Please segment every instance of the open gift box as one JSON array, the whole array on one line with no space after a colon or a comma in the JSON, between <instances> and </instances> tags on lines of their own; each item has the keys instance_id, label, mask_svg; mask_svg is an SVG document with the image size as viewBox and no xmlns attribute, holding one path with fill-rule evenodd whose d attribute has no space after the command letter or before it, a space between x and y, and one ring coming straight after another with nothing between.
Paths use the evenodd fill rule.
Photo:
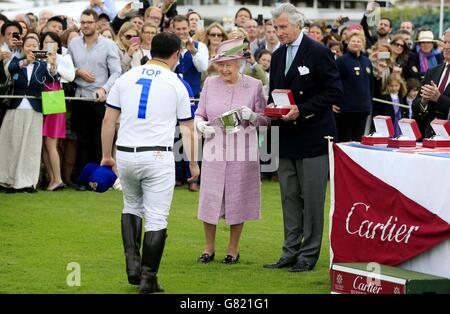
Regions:
<instances>
[{"instance_id":1,"label":"open gift box","mask_svg":"<svg viewBox=\"0 0 450 314\"><path fill-rule=\"evenodd\" d=\"M434 119L430 124L435 134L432 138L423 139L423 147L429 148L450 147L450 123L446 120L438 119Z\"/></svg>"},{"instance_id":2,"label":"open gift box","mask_svg":"<svg viewBox=\"0 0 450 314\"><path fill-rule=\"evenodd\" d=\"M293 96L291 90L287 89L274 89L271 94L274 103L274 107L266 107L264 110L264 115L271 117L280 117L289 113L291 105L295 105L295 101Z\"/></svg>"},{"instance_id":3,"label":"open gift box","mask_svg":"<svg viewBox=\"0 0 450 314\"><path fill-rule=\"evenodd\" d=\"M416 147L416 143L422 136L419 129L416 120L404 118L397 121L401 131L401 135L396 138L388 139L388 147L396 148L405 147Z\"/></svg>"},{"instance_id":4,"label":"open gift box","mask_svg":"<svg viewBox=\"0 0 450 314\"><path fill-rule=\"evenodd\" d=\"M365 145L387 145L389 138L394 135L394 129L391 117L378 115L373 118L373 120L375 127L375 132L368 135L362 137L361 143Z\"/></svg>"}]
</instances>

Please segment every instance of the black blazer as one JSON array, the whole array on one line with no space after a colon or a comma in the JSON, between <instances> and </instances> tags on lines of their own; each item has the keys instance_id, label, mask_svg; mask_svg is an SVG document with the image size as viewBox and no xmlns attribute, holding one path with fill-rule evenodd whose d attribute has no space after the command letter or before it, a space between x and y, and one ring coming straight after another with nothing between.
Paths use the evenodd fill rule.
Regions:
<instances>
[{"instance_id":1,"label":"black blazer","mask_svg":"<svg viewBox=\"0 0 450 314\"><path fill-rule=\"evenodd\" d=\"M14 82L14 95L21 95L36 96L40 97L45 85L42 83L45 78L45 82L51 82L59 80L58 74L53 77L50 75L47 69L47 63L40 61L35 62L30 81L28 84L27 69L25 68L20 68L19 63L21 59L14 57L10 63L8 70ZM34 110L38 112L42 112L42 103L41 99L29 99L29 101ZM22 100L23 99L12 99L10 109L14 109L18 107Z\"/></svg>"},{"instance_id":2,"label":"black blazer","mask_svg":"<svg viewBox=\"0 0 450 314\"><path fill-rule=\"evenodd\" d=\"M420 126L425 129L425 133L424 137L431 137L434 133L429 123L436 118L441 119L446 119L448 118L450 103L450 83L440 97L437 102L429 101L426 112L422 111L420 104L421 98L419 93L414 101L412 106L413 112L413 116L417 121ZM446 64L443 63L439 65L428 70L425 75L422 85L429 84L433 81L437 86L442 75Z\"/></svg>"},{"instance_id":3,"label":"black blazer","mask_svg":"<svg viewBox=\"0 0 450 314\"><path fill-rule=\"evenodd\" d=\"M333 54L327 47L314 41L304 34L302 40L287 75L284 74L286 61L287 46L283 45L274 52L271 60L269 104L273 102L271 92L275 89L290 89L300 112L299 118L295 121L284 121L280 119L273 121L272 125L278 125L280 132L279 139L280 158L308 158L327 154L327 140L323 138L328 135L337 138L336 126L332 109L332 105L341 103L343 96L342 84ZM301 75L298 68L301 66L309 68L309 74Z\"/></svg>"},{"instance_id":4,"label":"black blazer","mask_svg":"<svg viewBox=\"0 0 450 314\"><path fill-rule=\"evenodd\" d=\"M7 78L6 75L4 68L4 64L3 60L0 60L0 84L1 84L5 83Z\"/></svg>"}]
</instances>

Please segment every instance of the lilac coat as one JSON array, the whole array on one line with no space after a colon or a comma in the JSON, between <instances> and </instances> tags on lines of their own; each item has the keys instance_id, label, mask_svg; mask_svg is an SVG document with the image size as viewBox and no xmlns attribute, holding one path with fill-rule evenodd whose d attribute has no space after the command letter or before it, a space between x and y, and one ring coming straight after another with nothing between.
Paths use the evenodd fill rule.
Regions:
<instances>
[{"instance_id":1,"label":"lilac coat","mask_svg":"<svg viewBox=\"0 0 450 314\"><path fill-rule=\"evenodd\" d=\"M229 225L240 224L247 220L256 220L260 218L260 170L257 135L255 126L268 125L270 120L261 114L266 104L263 93L261 82L249 76L243 75L242 79L233 86L226 85L220 76L209 77L205 82L201 93L199 105L195 118L207 121L216 128L216 133L213 138L206 139L204 143L201 173L201 184L199 200L198 219L211 224L218 224L219 219L225 214L225 222ZM220 121L214 118L230 110L241 107L245 105L258 115L254 126L247 121L241 121L241 131L233 135L228 135L219 127Z\"/></svg>"}]
</instances>

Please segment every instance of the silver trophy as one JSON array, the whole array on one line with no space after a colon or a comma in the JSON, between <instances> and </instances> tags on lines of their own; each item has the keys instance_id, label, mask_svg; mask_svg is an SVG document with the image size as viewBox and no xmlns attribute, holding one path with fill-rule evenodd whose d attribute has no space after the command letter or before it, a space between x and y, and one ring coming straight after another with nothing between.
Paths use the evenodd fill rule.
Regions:
<instances>
[{"instance_id":1,"label":"silver trophy","mask_svg":"<svg viewBox=\"0 0 450 314\"><path fill-rule=\"evenodd\" d=\"M218 117L215 119L218 119L221 123L227 134L233 134L240 131L240 126L242 118L241 117L241 108L237 109L234 109L226 112L222 114Z\"/></svg>"}]
</instances>

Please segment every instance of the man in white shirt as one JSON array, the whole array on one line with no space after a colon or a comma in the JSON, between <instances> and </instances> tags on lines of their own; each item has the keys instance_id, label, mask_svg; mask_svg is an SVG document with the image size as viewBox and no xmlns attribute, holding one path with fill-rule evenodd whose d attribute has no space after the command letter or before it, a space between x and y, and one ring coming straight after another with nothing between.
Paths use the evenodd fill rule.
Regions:
<instances>
[{"instance_id":1,"label":"man in white shirt","mask_svg":"<svg viewBox=\"0 0 450 314\"><path fill-rule=\"evenodd\" d=\"M201 85L201 73L207 71L209 58L208 49L204 43L193 40L189 35L189 22L186 16L178 15L173 18L173 29L175 34L182 42L182 49L178 64L175 71L177 73L189 84L193 92L194 98L198 99L200 95ZM191 176L187 167L183 168L183 161L175 162L177 171L176 176L177 185L181 185L184 180ZM189 190L194 192L198 190L197 182L191 182L189 185ZM195 113L197 103L191 108ZM175 141L179 140L175 137Z\"/></svg>"},{"instance_id":2,"label":"man in white shirt","mask_svg":"<svg viewBox=\"0 0 450 314\"><path fill-rule=\"evenodd\" d=\"M256 21L252 19L249 20L244 23L244 28L248 35L248 39L250 43L250 48L252 55L255 55L255 53L259 48L263 47L263 43L259 41L258 34L258 25Z\"/></svg>"},{"instance_id":3,"label":"man in white shirt","mask_svg":"<svg viewBox=\"0 0 450 314\"><path fill-rule=\"evenodd\" d=\"M1 34L4 39L4 41L0 48L0 60L3 60L5 69L7 69L9 62L15 56L19 56L22 52L21 48L23 43L23 38L21 38L22 26L16 21L8 21L2 25L1 30Z\"/></svg>"},{"instance_id":4,"label":"man in white shirt","mask_svg":"<svg viewBox=\"0 0 450 314\"><path fill-rule=\"evenodd\" d=\"M184 16L178 15L173 18L173 29L175 34L182 42L182 48L180 58L176 70L176 72L180 74L184 80L188 82L192 89L196 99L200 93L201 73L207 71L209 58L208 49L204 43L193 40L189 35L189 20Z\"/></svg>"},{"instance_id":5,"label":"man in white shirt","mask_svg":"<svg viewBox=\"0 0 450 314\"><path fill-rule=\"evenodd\" d=\"M269 20L264 24L265 33L264 42L263 40L264 45L256 50L254 54L256 58L260 58L260 53L264 50L266 50L272 53L277 49L280 47L280 42L277 36L276 31L271 20Z\"/></svg>"},{"instance_id":6,"label":"man in white shirt","mask_svg":"<svg viewBox=\"0 0 450 314\"><path fill-rule=\"evenodd\" d=\"M276 31L271 21L267 21L265 25L265 49L268 50L273 53L276 49L280 47L280 43L276 34Z\"/></svg>"},{"instance_id":7,"label":"man in white shirt","mask_svg":"<svg viewBox=\"0 0 450 314\"><path fill-rule=\"evenodd\" d=\"M120 114L120 125L117 141L117 166L124 194L124 205L122 217L122 235L126 259L128 279L130 284L140 284L140 294L164 291L159 285L156 276L164 249L167 230L167 221L175 183L174 157L172 147L177 121L179 122L185 150L188 157L191 176L187 181L194 181L201 172L195 160L194 118L187 89L175 73L171 71L177 63L182 42L172 33L160 33L153 38L151 52L153 58L145 65L133 68L118 79L113 86L107 99L105 115L102 128L102 146L103 156L101 164L115 168L116 164L112 156L112 149L116 122ZM140 255L142 217L145 218L142 262Z\"/></svg>"}]
</instances>

